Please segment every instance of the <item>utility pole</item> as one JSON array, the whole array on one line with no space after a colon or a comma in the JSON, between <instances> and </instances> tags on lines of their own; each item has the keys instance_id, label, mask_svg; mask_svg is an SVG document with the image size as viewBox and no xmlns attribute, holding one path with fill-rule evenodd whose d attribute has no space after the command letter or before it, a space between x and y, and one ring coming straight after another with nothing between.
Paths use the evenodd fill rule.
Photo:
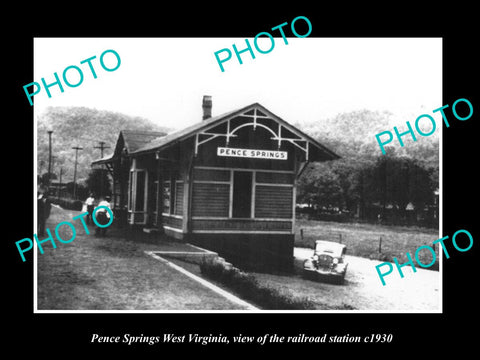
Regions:
<instances>
[{"instance_id":1,"label":"utility pole","mask_svg":"<svg viewBox=\"0 0 480 360\"><path fill-rule=\"evenodd\" d=\"M101 151L101 158L103 158L103 150L107 148L111 148L109 146L105 146L105 142L101 141L99 142L99 146L93 148L100 149Z\"/></svg>"},{"instance_id":2,"label":"utility pole","mask_svg":"<svg viewBox=\"0 0 480 360\"><path fill-rule=\"evenodd\" d=\"M60 198L60 189L62 186L62 179L63 167L60 167L59 178L59 184L57 190L57 198Z\"/></svg>"},{"instance_id":3,"label":"utility pole","mask_svg":"<svg viewBox=\"0 0 480 360\"><path fill-rule=\"evenodd\" d=\"M51 167L50 171L51 171L53 177L55 170L55 161L57 157L57 156L52 155L51 158ZM51 183L51 178L49 178L49 179Z\"/></svg>"},{"instance_id":4,"label":"utility pole","mask_svg":"<svg viewBox=\"0 0 480 360\"><path fill-rule=\"evenodd\" d=\"M74 175L74 183L73 194L73 198L76 199L76 182L77 164L78 154L78 150L83 150L83 148L81 147L76 146L71 148L75 150L75 158Z\"/></svg>"},{"instance_id":5,"label":"utility pole","mask_svg":"<svg viewBox=\"0 0 480 360\"><path fill-rule=\"evenodd\" d=\"M51 169L52 151L52 145L51 136L53 132L53 130L49 130L48 132L47 130L49 137L49 151L48 170L47 187L51 186L50 185Z\"/></svg>"},{"instance_id":6,"label":"utility pole","mask_svg":"<svg viewBox=\"0 0 480 360\"><path fill-rule=\"evenodd\" d=\"M100 172L100 194L98 195L103 196L104 194L104 170L103 165ZM103 158L103 150L107 148L111 148L109 146L105 146L105 142L101 141L99 141L99 146L93 148L98 149L100 149L101 153L101 158Z\"/></svg>"},{"instance_id":7,"label":"utility pole","mask_svg":"<svg viewBox=\"0 0 480 360\"><path fill-rule=\"evenodd\" d=\"M51 168L49 172L48 182L49 192L50 195L55 195L52 193L50 194L50 191L52 191L52 180L54 175L55 177L55 161L57 157L57 156L52 155L51 158Z\"/></svg>"}]
</instances>

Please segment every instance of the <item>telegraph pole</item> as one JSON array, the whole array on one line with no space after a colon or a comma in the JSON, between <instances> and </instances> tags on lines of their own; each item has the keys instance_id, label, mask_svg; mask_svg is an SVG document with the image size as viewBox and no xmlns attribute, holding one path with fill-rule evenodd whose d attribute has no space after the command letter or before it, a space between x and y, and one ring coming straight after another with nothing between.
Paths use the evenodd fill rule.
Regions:
<instances>
[{"instance_id":1,"label":"telegraph pole","mask_svg":"<svg viewBox=\"0 0 480 360\"><path fill-rule=\"evenodd\" d=\"M98 195L104 195L104 172L103 166L100 170L100 194ZM105 142L101 141L99 141L99 146L93 148L98 149L100 149L101 153L101 158L103 158L103 150L107 148L111 148L109 146L105 146Z\"/></svg>"},{"instance_id":2,"label":"telegraph pole","mask_svg":"<svg viewBox=\"0 0 480 360\"><path fill-rule=\"evenodd\" d=\"M52 155L51 158L51 168L50 170L52 174L53 175L55 171L55 161L57 157L57 156Z\"/></svg>"},{"instance_id":3,"label":"telegraph pole","mask_svg":"<svg viewBox=\"0 0 480 360\"><path fill-rule=\"evenodd\" d=\"M103 158L103 150L107 148L111 148L109 146L105 146L105 142L101 141L99 142L99 146L93 148L100 149L101 151L101 158Z\"/></svg>"},{"instance_id":4,"label":"telegraph pole","mask_svg":"<svg viewBox=\"0 0 480 360\"><path fill-rule=\"evenodd\" d=\"M52 185L52 179L55 174L55 161L57 157L57 156L52 155L50 164L51 163L48 180L49 193L50 193ZM52 193L51 195L53 196L54 194Z\"/></svg>"},{"instance_id":5,"label":"telegraph pole","mask_svg":"<svg viewBox=\"0 0 480 360\"><path fill-rule=\"evenodd\" d=\"M49 130L48 132L47 130L49 137L49 152L48 169L47 188L48 186L49 188L51 179L50 180L51 174L51 169L52 151L52 145L51 136L53 132L53 130Z\"/></svg>"},{"instance_id":6,"label":"telegraph pole","mask_svg":"<svg viewBox=\"0 0 480 360\"><path fill-rule=\"evenodd\" d=\"M76 146L71 148L75 150L75 158L74 175L74 183L73 194L73 198L76 199L76 182L77 164L78 154L78 150L83 150L83 148L81 147Z\"/></svg>"},{"instance_id":7,"label":"telegraph pole","mask_svg":"<svg viewBox=\"0 0 480 360\"><path fill-rule=\"evenodd\" d=\"M59 184L57 190L57 198L60 198L60 189L62 185L62 179L63 167L60 167L59 180Z\"/></svg>"}]
</instances>

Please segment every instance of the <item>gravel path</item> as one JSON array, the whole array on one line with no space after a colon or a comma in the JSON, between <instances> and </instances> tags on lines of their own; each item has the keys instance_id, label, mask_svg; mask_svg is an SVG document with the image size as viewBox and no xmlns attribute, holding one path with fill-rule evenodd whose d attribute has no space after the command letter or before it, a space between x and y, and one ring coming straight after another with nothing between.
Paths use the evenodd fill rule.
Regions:
<instances>
[{"instance_id":1,"label":"gravel path","mask_svg":"<svg viewBox=\"0 0 480 360\"><path fill-rule=\"evenodd\" d=\"M186 245L181 243L155 240L145 242L131 241L120 229L109 231L107 238L99 238L85 233L76 222L77 238L69 244L59 244L58 249L51 249L46 243L44 255L38 254L38 309L63 310L87 309L92 310L205 310L213 309L238 310L243 308L234 304L145 254L144 251L182 251ZM382 285L375 268L379 261L346 255L349 265L344 286L305 280L299 275L278 275L254 273L259 281L300 297L307 297L316 304L317 310L349 310L398 312L439 312L441 308L441 277L439 272L417 268L417 272L413 273L410 267L403 268L405 277L401 279L396 269L385 278L386 286ZM60 221L69 221L80 212L54 208L46 227L53 230ZM294 254L296 263L301 264L303 260L312 255L313 250L305 248L295 248ZM66 233L63 238L69 239L70 235Z\"/></svg>"},{"instance_id":2,"label":"gravel path","mask_svg":"<svg viewBox=\"0 0 480 360\"><path fill-rule=\"evenodd\" d=\"M89 226L90 235L87 235L78 219L74 223L77 232L74 240L67 244L57 243L57 248L53 249L50 242L44 244L44 254L37 253L37 298L38 310L147 310L151 311L178 310L243 310L246 306L240 306L163 263L147 255L144 251L169 251L196 250L181 243L169 241L137 241L129 237L124 229L108 229L106 237L95 237L93 226ZM54 207L46 226L54 233L55 226L62 221L69 221L81 212L61 209ZM66 234L63 230L69 227L63 226L61 232L62 239L70 239L72 234Z\"/></svg>"},{"instance_id":3,"label":"gravel path","mask_svg":"<svg viewBox=\"0 0 480 360\"><path fill-rule=\"evenodd\" d=\"M410 266L402 268L404 275L402 280L394 264L394 271L384 279L387 285L383 286L376 271L375 266L381 263L380 261L347 255L346 260L349 264L344 285L323 284L303 279L299 276L294 277L295 281L300 283L303 288L312 288L311 295L312 299L319 298L324 302L330 302L334 303L340 301L358 310L404 311L421 312L439 312L441 304L441 277L440 272L417 268L415 274ZM313 249L295 248L294 253L295 258L300 262L312 255Z\"/></svg>"}]
</instances>

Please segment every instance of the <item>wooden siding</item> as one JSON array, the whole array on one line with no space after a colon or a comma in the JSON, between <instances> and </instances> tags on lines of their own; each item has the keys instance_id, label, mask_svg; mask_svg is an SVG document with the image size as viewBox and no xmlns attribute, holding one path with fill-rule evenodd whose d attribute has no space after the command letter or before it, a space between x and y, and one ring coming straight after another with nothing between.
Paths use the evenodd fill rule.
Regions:
<instances>
[{"instance_id":1,"label":"wooden siding","mask_svg":"<svg viewBox=\"0 0 480 360\"><path fill-rule=\"evenodd\" d=\"M227 168L227 170L207 169L203 169L195 168L194 171L194 180L197 181L226 181L226 182L230 181L230 172Z\"/></svg>"},{"instance_id":2,"label":"wooden siding","mask_svg":"<svg viewBox=\"0 0 480 360\"><path fill-rule=\"evenodd\" d=\"M218 219L214 220L204 219L194 219L192 222L192 228L193 232L204 231L206 232L211 231L223 231L227 232L232 231L258 232L265 231L291 232L292 228L292 221L272 221L248 219Z\"/></svg>"},{"instance_id":3,"label":"wooden siding","mask_svg":"<svg viewBox=\"0 0 480 360\"><path fill-rule=\"evenodd\" d=\"M146 213L144 212L129 212L128 215L127 220L128 218L129 223L134 224L144 224L146 221Z\"/></svg>"},{"instance_id":4,"label":"wooden siding","mask_svg":"<svg viewBox=\"0 0 480 360\"><path fill-rule=\"evenodd\" d=\"M293 215L293 208L292 204L293 198L293 188L285 186L277 186L255 185L255 218L286 218L291 219Z\"/></svg>"},{"instance_id":5,"label":"wooden siding","mask_svg":"<svg viewBox=\"0 0 480 360\"><path fill-rule=\"evenodd\" d=\"M182 227L183 220L182 218L172 217L174 216L163 215L162 218L162 225L172 227L181 229Z\"/></svg>"},{"instance_id":6,"label":"wooden siding","mask_svg":"<svg viewBox=\"0 0 480 360\"><path fill-rule=\"evenodd\" d=\"M230 184L206 183L193 183L192 202L192 216L228 217L229 213Z\"/></svg>"},{"instance_id":7,"label":"wooden siding","mask_svg":"<svg viewBox=\"0 0 480 360\"><path fill-rule=\"evenodd\" d=\"M184 186L183 182L176 181L175 194L175 207L174 209L175 215L183 215L183 202L184 190Z\"/></svg>"},{"instance_id":8,"label":"wooden siding","mask_svg":"<svg viewBox=\"0 0 480 360\"><path fill-rule=\"evenodd\" d=\"M235 219L233 208L233 175L237 171L243 171L239 169L194 168L194 179L192 205L193 209L192 214L193 218L231 218ZM245 170L253 172L252 183L253 196L252 197L252 215L254 219L293 219L293 212L294 183L295 179L293 172L286 172L266 170Z\"/></svg>"},{"instance_id":9,"label":"wooden siding","mask_svg":"<svg viewBox=\"0 0 480 360\"><path fill-rule=\"evenodd\" d=\"M258 183L281 184L293 184L294 180L294 175L289 173L267 172L256 171L256 182Z\"/></svg>"}]
</instances>

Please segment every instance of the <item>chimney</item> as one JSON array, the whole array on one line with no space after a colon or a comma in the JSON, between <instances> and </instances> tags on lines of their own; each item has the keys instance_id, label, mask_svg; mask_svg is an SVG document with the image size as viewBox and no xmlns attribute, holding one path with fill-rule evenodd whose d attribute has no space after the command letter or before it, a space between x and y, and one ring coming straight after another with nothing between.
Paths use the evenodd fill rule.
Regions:
<instances>
[{"instance_id":1,"label":"chimney","mask_svg":"<svg viewBox=\"0 0 480 360\"><path fill-rule=\"evenodd\" d=\"M202 104L203 114L202 120L205 120L212 117L212 97L208 95L204 95Z\"/></svg>"}]
</instances>

